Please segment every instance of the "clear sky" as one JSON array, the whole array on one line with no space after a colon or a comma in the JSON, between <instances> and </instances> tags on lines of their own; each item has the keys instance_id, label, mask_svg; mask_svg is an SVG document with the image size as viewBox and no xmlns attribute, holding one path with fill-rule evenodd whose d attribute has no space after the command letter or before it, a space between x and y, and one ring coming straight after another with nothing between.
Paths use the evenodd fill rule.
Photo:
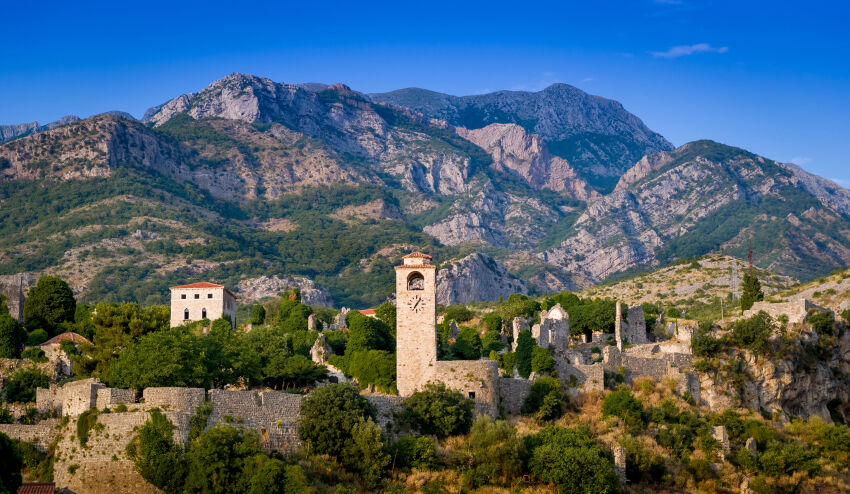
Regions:
<instances>
[{"instance_id":1,"label":"clear sky","mask_svg":"<svg viewBox=\"0 0 850 494\"><path fill-rule=\"evenodd\" d=\"M85 116L109 110L124 110L139 118L146 108L187 92L194 92L230 72L253 73L281 82L342 82L365 93L415 86L458 95L505 89L538 90L553 82L566 82L591 93L617 100L676 145L703 137L738 146L777 160L792 161L817 174L850 186L850 9L839 1L780 2L657 0L562 2L391 2L383 3L315 1L287 2L171 2L5 2L0 9L0 29L4 40L0 53L0 125L37 120L43 124L67 114Z\"/></svg>"}]
</instances>

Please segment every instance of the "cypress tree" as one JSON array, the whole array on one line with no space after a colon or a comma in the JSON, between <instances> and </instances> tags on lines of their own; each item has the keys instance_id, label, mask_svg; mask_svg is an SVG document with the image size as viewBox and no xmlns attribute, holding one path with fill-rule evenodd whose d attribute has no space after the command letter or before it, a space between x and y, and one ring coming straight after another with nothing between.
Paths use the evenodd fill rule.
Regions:
<instances>
[{"instance_id":1,"label":"cypress tree","mask_svg":"<svg viewBox=\"0 0 850 494\"><path fill-rule=\"evenodd\" d=\"M747 310L751 308L756 301L763 301L764 295L760 283L757 277L751 273L745 273L743 280L743 290L741 300L742 310Z\"/></svg>"}]
</instances>

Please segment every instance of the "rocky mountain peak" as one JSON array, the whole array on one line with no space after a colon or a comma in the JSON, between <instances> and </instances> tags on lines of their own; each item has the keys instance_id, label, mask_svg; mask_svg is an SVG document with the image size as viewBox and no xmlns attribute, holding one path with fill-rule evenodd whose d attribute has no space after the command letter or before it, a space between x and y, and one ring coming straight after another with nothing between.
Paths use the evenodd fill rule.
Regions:
<instances>
[{"instance_id":1,"label":"rocky mountain peak","mask_svg":"<svg viewBox=\"0 0 850 494\"><path fill-rule=\"evenodd\" d=\"M438 271L437 276L437 303L447 305L477 301L491 301L517 293L528 294L528 289L525 283L510 275L507 270L502 264L485 254L477 252L452 262Z\"/></svg>"}]
</instances>

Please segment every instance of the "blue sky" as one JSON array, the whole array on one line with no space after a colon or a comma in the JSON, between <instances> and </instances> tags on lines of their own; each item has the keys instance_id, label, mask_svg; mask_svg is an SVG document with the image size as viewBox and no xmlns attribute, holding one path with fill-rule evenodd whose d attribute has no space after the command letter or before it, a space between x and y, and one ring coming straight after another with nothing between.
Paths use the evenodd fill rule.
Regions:
<instances>
[{"instance_id":1,"label":"blue sky","mask_svg":"<svg viewBox=\"0 0 850 494\"><path fill-rule=\"evenodd\" d=\"M54 120L66 114L88 115L118 108L139 117L146 108L186 92L192 92L231 72L253 73L284 82L341 82L366 93L415 86L460 95L504 89L538 90L553 82L566 82L591 93L617 100L676 145L704 137L735 145L780 161L794 161L809 170L850 187L850 9L839 2L751 2L671 0L636 0L620 2L415 2L360 3L356 2L195 2L6 2L0 20L5 43L0 51L0 124Z\"/></svg>"}]
</instances>

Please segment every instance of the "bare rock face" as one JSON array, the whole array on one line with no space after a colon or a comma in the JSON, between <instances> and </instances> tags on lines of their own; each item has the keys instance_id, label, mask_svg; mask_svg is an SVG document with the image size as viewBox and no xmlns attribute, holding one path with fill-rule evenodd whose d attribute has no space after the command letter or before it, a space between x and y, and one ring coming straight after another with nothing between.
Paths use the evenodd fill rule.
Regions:
<instances>
[{"instance_id":1,"label":"bare rock face","mask_svg":"<svg viewBox=\"0 0 850 494\"><path fill-rule=\"evenodd\" d=\"M576 171L565 159L552 155L548 150L541 136L527 132L521 126L514 124L492 124L480 129L471 130L463 128L456 128L457 133L490 153L494 160L491 166L499 170L508 170L516 174L529 185L536 189L547 188L552 190L565 192L569 197L584 201L594 200L601 197Z\"/></svg>"},{"instance_id":2,"label":"bare rock face","mask_svg":"<svg viewBox=\"0 0 850 494\"><path fill-rule=\"evenodd\" d=\"M459 260L453 262L447 267L439 270L437 274L437 303L447 305L477 301L491 301L517 293L528 294L528 289L524 282L511 276L501 264L488 256L480 253L474 253Z\"/></svg>"},{"instance_id":3,"label":"bare rock face","mask_svg":"<svg viewBox=\"0 0 850 494\"><path fill-rule=\"evenodd\" d=\"M298 288L300 291L302 304L329 307L334 307L334 302L329 292L322 286L307 278L297 276L293 277L273 275L241 280L238 285L238 296L241 302L250 302L272 297L278 297L282 291L292 288Z\"/></svg>"}]
</instances>

